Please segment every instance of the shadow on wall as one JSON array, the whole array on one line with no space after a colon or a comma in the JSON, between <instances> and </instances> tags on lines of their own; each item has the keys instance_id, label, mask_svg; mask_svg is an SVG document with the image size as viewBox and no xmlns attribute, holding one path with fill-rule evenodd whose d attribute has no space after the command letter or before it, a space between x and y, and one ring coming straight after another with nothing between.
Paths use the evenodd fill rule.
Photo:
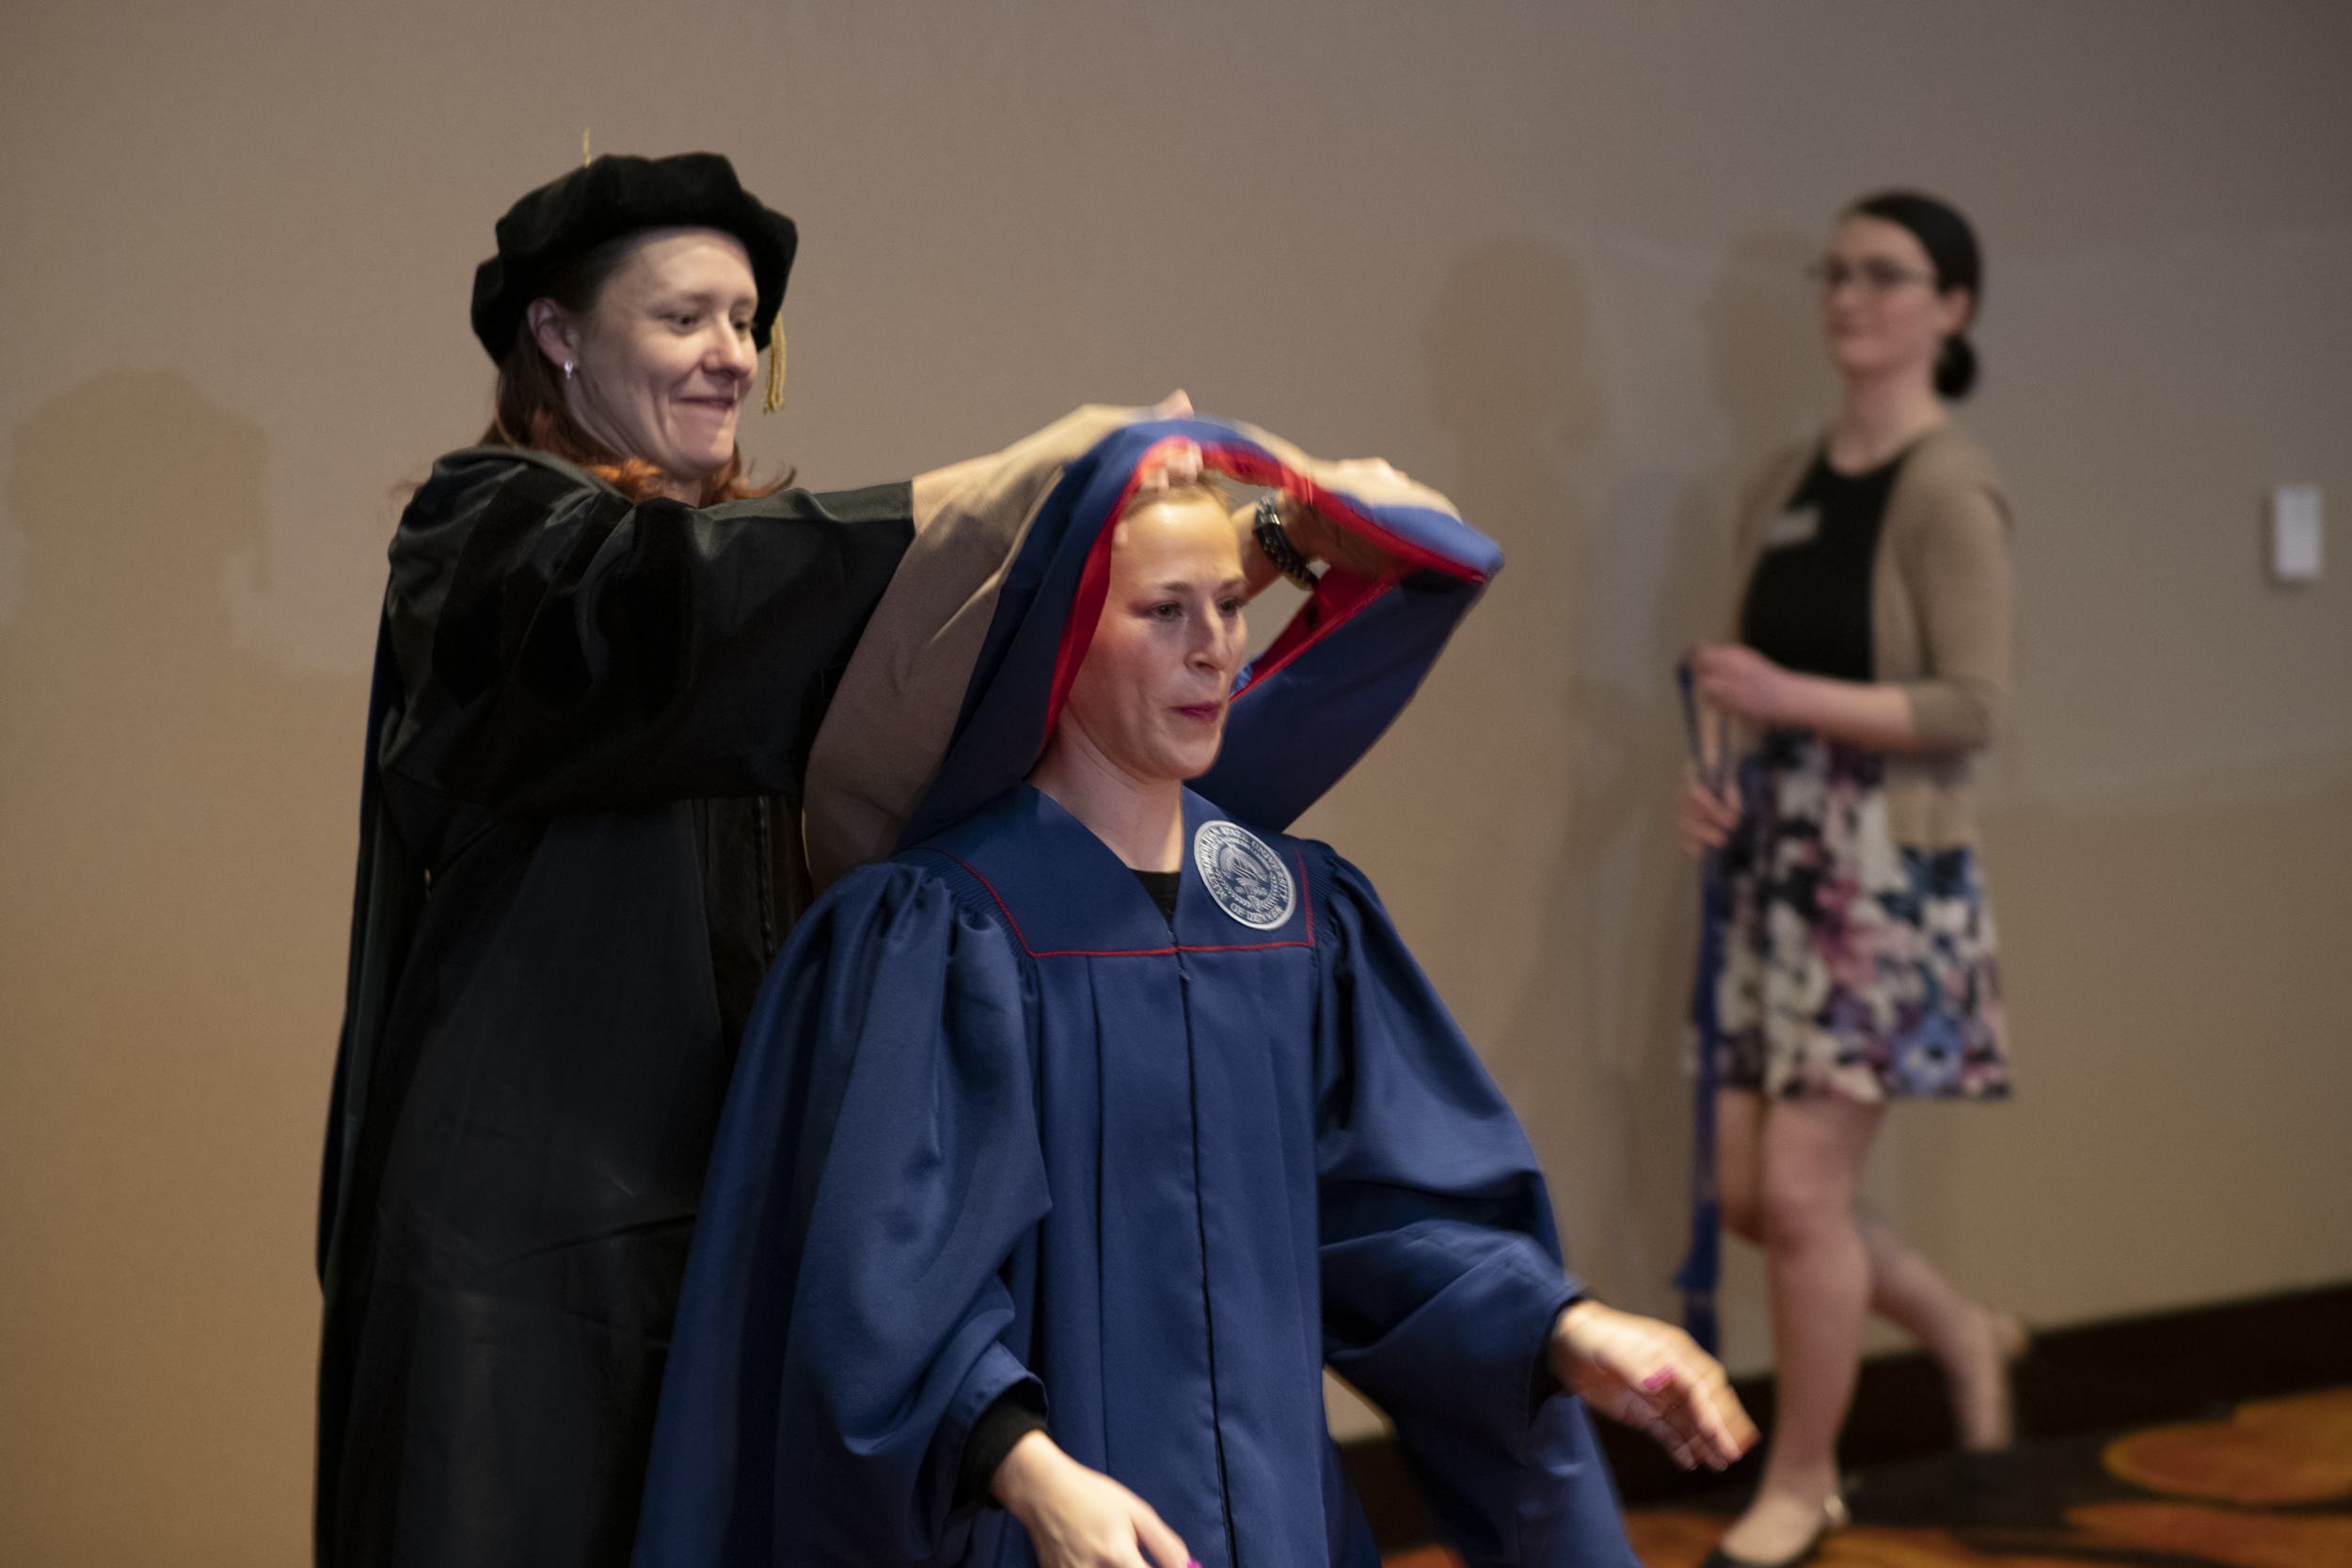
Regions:
<instances>
[{"instance_id":1,"label":"shadow on wall","mask_svg":"<svg viewBox=\"0 0 2352 1568\"><path fill-rule=\"evenodd\" d=\"M1560 1198L1578 1269L1612 1300L1670 1316L1679 1309L1668 1285L1686 1241L1690 1119L1684 1045L1694 946L1696 877L1675 839L1673 815L1686 752L1672 667L1694 641L1721 637L1731 587L1730 535L1739 493L1770 453L1821 415L1827 380L1801 268L1815 247L1795 236L1764 233L1738 245L1700 313L1713 396L1726 417L1731 449L1673 502L1651 508L1612 501L1600 528L1653 528L1661 512L1672 516L1662 550L1611 552L1660 560L1637 687L1591 675L1600 664L1586 630L1603 595L1628 589L1586 569L1592 549L1557 562L1557 592L1549 596L1565 670L1565 788L1545 805L1555 826L1534 924L1538 952L1504 1030L1505 1054L1522 1069L1517 1091L1547 1131L1546 1163L1565 1188Z\"/></svg>"},{"instance_id":2,"label":"shadow on wall","mask_svg":"<svg viewBox=\"0 0 2352 1568\"><path fill-rule=\"evenodd\" d=\"M6 500L26 542L21 610L0 632L0 1446L11 1472L0 1529L30 1560L103 1560L174 1541L183 1562L293 1560L303 1552L317 1300L310 1271L318 1150L341 990L364 689L357 679L292 675L234 646L221 587L231 552L262 550L263 434L174 373L113 372L81 384L36 411L17 429Z\"/></svg>"},{"instance_id":3,"label":"shadow on wall","mask_svg":"<svg viewBox=\"0 0 2352 1568\"><path fill-rule=\"evenodd\" d=\"M1456 846L1455 863L1504 869L1526 861L1525 826L1550 812L1565 716L1559 708L1563 678L1573 667L1579 629L1574 594L1583 581L1591 529L1585 471L1606 428L1605 405L1592 372L1588 289L1578 262L1545 244L1510 238L1466 252L1447 271L1422 333L1435 423L1457 443L1453 497L1466 515L1502 545L1508 564L1494 592L1470 620L1438 670L1468 700L1434 705L1461 742L1451 753L1492 763L1477 783L1492 808L1469 843ZM1470 895L1491 902L1487 889Z\"/></svg>"},{"instance_id":4,"label":"shadow on wall","mask_svg":"<svg viewBox=\"0 0 2352 1568\"><path fill-rule=\"evenodd\" d=\"M1487 809L1458 851L1458 863L1486 868L1461 892L1486 908L1457 912L1502 938L1463 999L1489 1067L1519 1113L1549 1174L1573 1267L1591 1270L1613 1204L1589 1156L1598 1141L1613 1139L1616 1108L1597 1089L1588 1022L1594 990L1587 890L1579 874L1590 860L1596 776L1610 768L1594 736L1616 721L1614 698L1581 674L1594 592L1593 463L1608 423L1595 372L1588 284L1576 260L1539 242L1513 239L1482 245L1449 268L1422 336L1437 423L1458 442L1454 496L1465 514L1503 546L1509 564L1489 600L1466 625L1443 671L1478 673L1466 700L1445 705L1456 754L1487 758L1477 786Z\"/></svg>"},{"instance_id":5,"label":"shadow on wall","mask_svg":"<svg viewBox=\"0 0 2352 1568\"><path fill-rule=\"evenodd\" d=\"M1680 1313L1669 1281L1689 1242L1691 1081L1686 1067L1697 939L1698 871L1677 839L1673 816L1689 752L1673 668L1694 643L1730 639L1736 596L1733 530L1759 471L1776 451L1818 430L1835 406L1835 380L1824 357L1817 309L1802 274L1820 252L1818 241L1792 233L1766 230L1737 244L1699 312L1712 399L1724 417L1729 450L1687 487L1676 514L1659 585L1648 659L1659 680L1629 746L1638 760L1628 771L1643 798L1628 809L1629 858L1637 866L1637 890L1627 905L1626 1008L1616 1026L1629 1045L1623 1057L1636 1142L1628 1153L1629 1221L1642 1244L1640 1287L1660 1312ZM1762 1293L1739 1282L1755 1272L1732 1264L1719 1307L1725 1333L1722 1350L1735 1364L1762 1365L1769 1354L1769 1315ZM1725 1241L1727 1264L1739 1244Z\"/></svg>"},{"instance_id":6,"label":"shadow on wall","mask_svg":"<svg viewBox=\"0 0 2352 1568\"><path fill-rule=\"evenodd\" d=\"M1411 717L1422 742L1413 754L1378 753L1380 767L1414 767L1421 799L1439 799L1471 780L1486 809L1477 822L1447 817L1443 831L1455 835L1428 848L1455 928L1492 929L1527 909L1535 890L1508 881L1528 858L1523 829L1551 811L1562 732L1557 691L1574 644L1575 626L1557 613L1563 586L1577 583L1588 547L1589 519L1581 471L1605 427L1603 402L1592 376L1587 288L1576 261L1543 244L1513 238L1468 251L1448 269L1421 333L1435 422L1457 443L1451 494L1465 515L1502 545L1509 565L1477 613L1467 621ZM1456 1004L1475 1020L1480 1000L1523 956L1498 948ZM1491 868L1499 883L1452 875L1463 865Z\"/></svg>"}]
</instances>

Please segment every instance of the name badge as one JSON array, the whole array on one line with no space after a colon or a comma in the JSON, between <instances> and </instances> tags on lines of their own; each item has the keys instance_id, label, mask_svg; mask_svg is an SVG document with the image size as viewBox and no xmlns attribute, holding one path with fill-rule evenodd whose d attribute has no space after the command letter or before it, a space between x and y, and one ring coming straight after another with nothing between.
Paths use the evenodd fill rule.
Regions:
<instances>
[{"instance_id":1,"label":"name badge","mask_svg":"<svg viewBox=\"0 0 2352 1568\"><path fill-rule=\"evenodd\" d=\"M1762 547L1769 550L1810 542L1815 539L1819 531L1820 517L1819 508L1810 506L1783 512L1771 520L1763 533Z\"/></svg>"}]
</instances>

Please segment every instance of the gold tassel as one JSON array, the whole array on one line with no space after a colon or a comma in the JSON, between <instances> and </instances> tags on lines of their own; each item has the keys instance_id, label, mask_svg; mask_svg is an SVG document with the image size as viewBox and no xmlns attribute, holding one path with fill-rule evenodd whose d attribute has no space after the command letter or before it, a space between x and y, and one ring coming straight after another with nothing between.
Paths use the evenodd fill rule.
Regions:
<instances>
[{"instance_id":1,"label":"gold tassel","mask_svg":"<svg viewBox=\"0 0 2352 1568\"><path fill-rule=\"evenodd\" d=\"M583 167L587 167L592 161L590 150L590 134L589 129L584 127L582 139Z\"/></svg>"},{"instance_id":2,"label":"gold tassel","mask_svg":"<svg viewBox=\"0 0 2352 1568\"><path fill-rule=\"evenodd\" d=\"M786 336L779 317L772 325L768 373L762 413L774 413L784 404L787 370Z\"/></svg>"}]
</instances>

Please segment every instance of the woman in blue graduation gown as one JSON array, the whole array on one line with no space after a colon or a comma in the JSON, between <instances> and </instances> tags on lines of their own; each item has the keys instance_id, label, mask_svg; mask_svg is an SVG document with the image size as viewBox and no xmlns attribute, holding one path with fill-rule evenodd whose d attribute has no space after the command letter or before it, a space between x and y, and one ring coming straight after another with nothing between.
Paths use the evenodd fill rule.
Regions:
<instances>
[{"instance_id":1,"label":"woman in blue graduation gown","mask_svg":"<svg viewBox=\"0 0 2352 1568\"><path fill-rule=\"evenodd\" d=\"M1433 497L1385 469L1323 474L1230 427L1195 423L1131 426L1068 472L1025 543L946 753L895 859L853 873L819 900L764 986L725 1111L677 1327L639 1544L640 1563L1366 1563L1377 1559L1325 1426L1319 1374L1327 1363L1384 1406L1447 1534L1473 1563L1629 1563L1611 1488L1575 1389L1655 1430L1684 1463L1727 1464L1752 1436L1713 1364L1677 1331L1584 1301L1564 1269L1540 1171L1512 1116L1358 871L1327 847L1275 832L1355 757L1402 705L1500 558ZM1301 490L1380 546L1386 570L1327 572L1299 620L1244 673L1239 611L1249 587L1223 514L1198 486L1152 492L1198 445L1229 472Z\"/></svg>"}]
</instances>

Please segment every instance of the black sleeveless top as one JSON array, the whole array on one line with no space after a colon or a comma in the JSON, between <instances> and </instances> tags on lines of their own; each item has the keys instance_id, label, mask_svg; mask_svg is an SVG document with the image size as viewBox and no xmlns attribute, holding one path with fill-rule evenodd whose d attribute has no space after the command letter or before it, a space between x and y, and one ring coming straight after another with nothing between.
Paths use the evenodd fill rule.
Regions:
<instances>
[{"instance_id":1,"label":"black sleeveless top","mask_svg":"<svg viewBox=\"0 0 2352 1568\"><path fill-rule=\"evenodd\" d=\"M1830 467L1825 451L1818 454L1783 511L1770 522L1743 602L1740 626L1741 641L1787 669L1861 683L1874 679L1871 625L1871 580L1879 536L1901 456L1862 475L1848 476Z\"/></svg>"}]
</instances>

